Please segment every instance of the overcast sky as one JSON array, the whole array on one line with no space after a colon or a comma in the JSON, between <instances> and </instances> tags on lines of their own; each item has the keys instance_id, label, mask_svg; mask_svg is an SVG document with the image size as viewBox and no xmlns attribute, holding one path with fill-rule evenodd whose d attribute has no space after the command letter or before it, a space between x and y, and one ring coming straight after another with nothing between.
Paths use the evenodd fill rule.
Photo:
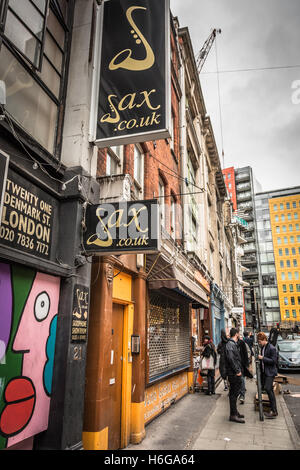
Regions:
<instances>
[{"instance_id":1,"label":"overcast sky","mask_svg":"<svg viewBox=\"0 0 300 470\"><path fill-rule=\"evenodd\" d=\"M222 32L217 38L217 56L215 45L212 48L200 76L207 112L211 117L222 165L222 146L225 154L225 167L231 166L240 167L248 165L252 167L256 178L261 184L264 191L300 185L300 94L292 86L300 85L300 67L259 71L219 73L221 114L219 110L219 100L217 75L209 73L217 70L217 58L219 71L300 65L300 0L170 0L172 14L178 17L180 26L189 28L195 54L197 54L214 28L220 28Z\"/></svg>"}]
</instances>

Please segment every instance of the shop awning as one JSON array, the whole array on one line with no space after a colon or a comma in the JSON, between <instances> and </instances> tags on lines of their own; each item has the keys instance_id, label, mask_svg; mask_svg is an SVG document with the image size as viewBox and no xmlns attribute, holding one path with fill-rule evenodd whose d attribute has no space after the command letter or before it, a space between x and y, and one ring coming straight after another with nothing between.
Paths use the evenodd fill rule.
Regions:
<instances>
[{"instance_id":1,"label":"shop awning","mask_svg":"<svg viewBox=\"0 0 300 470\"><path fill-rule=\"evenodd\" d=\"M165 288L174 290L181 295L187 298L190 303L193 303L194 308L207 307L209 306L209 302L206 291L197 283L191 279L177 267L172 259L168 260L162 253L151 255L146 255L146 272L149 274L147 279L149 288L156 290Z\"/></svg>"}]
</instances>

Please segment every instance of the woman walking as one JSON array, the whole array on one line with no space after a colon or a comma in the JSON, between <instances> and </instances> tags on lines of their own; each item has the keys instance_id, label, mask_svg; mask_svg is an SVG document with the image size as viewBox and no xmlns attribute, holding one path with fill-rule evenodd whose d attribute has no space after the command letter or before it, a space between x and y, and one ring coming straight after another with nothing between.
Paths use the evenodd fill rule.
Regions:
<instances>
[{"instance_id":1,"label":"woman walking","mask_svg":"<svg viewBox=\"0 0 300 470\"><path fill-rule=\"evenodd\" d=\"M205 394L210 395L215 394L215 368L217 360L217 356L214 345L211 340L209 336L204 336L204 342L203 349L201 353L201 370L207 370L207 376L208 390Z\"/></svg>"}]
</instances>

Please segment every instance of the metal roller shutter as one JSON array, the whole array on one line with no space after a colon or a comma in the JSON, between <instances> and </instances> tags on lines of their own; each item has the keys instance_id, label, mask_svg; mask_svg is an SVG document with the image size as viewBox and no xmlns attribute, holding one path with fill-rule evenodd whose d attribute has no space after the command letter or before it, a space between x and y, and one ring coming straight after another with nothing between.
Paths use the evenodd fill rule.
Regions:
<instances>
[{"instance_id":1,"label":"metal roller shutter","mask_svg":"<svg viewBox=\"0 0 300 470\"><path fill-rule=\"evenodd\" d=\"M181 304L165 296L151 293L150 298L149 325L149 383L157 379L163 377L183 368L189 367L190 363L190 333L189 310L188 304Z\"/></svg>"}]
</instances>

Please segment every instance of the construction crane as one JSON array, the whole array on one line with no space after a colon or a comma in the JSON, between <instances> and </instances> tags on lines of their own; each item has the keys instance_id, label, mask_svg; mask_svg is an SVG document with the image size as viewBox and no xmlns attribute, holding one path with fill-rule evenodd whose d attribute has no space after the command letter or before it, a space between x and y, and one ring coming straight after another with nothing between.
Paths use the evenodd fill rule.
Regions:
<instances>
[{"instance_id":1,"label":"construction crane","mask_svg":"<svg viewBox=\"0 0 300 470\"><path fill-rule=\"evenodd\" d=\"M198 73L200 74L210 50L216 38L217 34L221 34L221 29L213 29L213 30L209 37L208 37L199 53L195 56Z\"/></svg>"}]
</instances>

